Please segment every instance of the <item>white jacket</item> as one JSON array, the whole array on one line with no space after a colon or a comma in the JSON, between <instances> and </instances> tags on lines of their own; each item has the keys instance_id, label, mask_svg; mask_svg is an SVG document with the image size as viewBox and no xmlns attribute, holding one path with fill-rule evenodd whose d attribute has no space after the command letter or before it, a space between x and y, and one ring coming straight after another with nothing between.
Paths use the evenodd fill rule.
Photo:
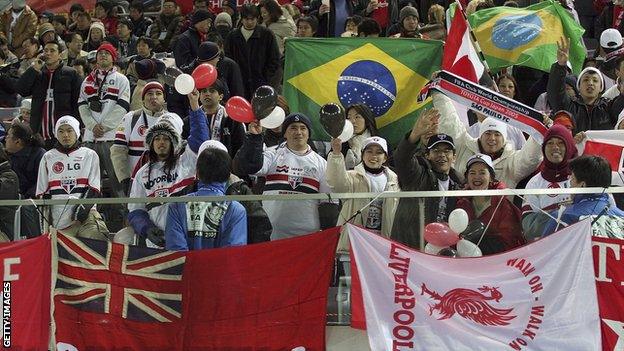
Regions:
<instances>
[{"instance_id":1,"label":"white jacket","mask_svg":"<svg viewBox=\"0 0 624 351\"><path fill-rule=\"evenodd\" d=\"M478 138L471 137L468 133L465 126L460 120L451 100L443 94L435 91L432 95L434 107L439 110L441 116L439 127L439 133L445 133L453 138L456 146L456 159L454 167L460 174L464 174L466 170L466 164L469 158L474 155L481 152L478 145ZM497 179L502 181L506 184L508 188L515 188L518 182L526 177L536 170L542 160L542 156L541 145L534 139L531 136L521 150L514 150L511 144L506 143L502 155L493 161L495 171Z\"/></svg>"}]
</instances>

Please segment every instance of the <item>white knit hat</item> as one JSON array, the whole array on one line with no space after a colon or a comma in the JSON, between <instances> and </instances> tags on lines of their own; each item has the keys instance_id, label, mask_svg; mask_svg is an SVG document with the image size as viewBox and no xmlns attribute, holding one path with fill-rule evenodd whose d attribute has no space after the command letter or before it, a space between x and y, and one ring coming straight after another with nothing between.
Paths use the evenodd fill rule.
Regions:
<instances>
[{"instance_id":1,"label":"white knit hat","mask_svg":"<svg viewBox=\"0 0 624 351\"><path fill-rule=\"evenodd\" d=\"M218 149L226 152L227 154L228 150L227 147L219 141L215 140L206 140L199 147L197 155L200 155L204 150L209 149Z\"/></svg>"},{"instance_id":2,"label":"white knit hat","mask_svg":"<svg viewBox=\"0 0 624 351\"><path fill-rule=\"evenodd\" d=\"M506 142L507 138L507 125L504 123L496 119L488 117L480 123L480 127L479 134L479 138L487 131L496 131L500 133L503 137Z\"/></svg>"},{"instance_id":3,"label":"white knit hat","mask_svg":"<svg viewBox=\"0 0 624 351\"><path fill-rule=\"evenodd\" d=\"M67 115L58 119L55 126L55 136L58 140L58 136L59 128L64 125L70 125L75 132L78 139L80 136L80 124L78 120L71 116Z\"/></svg>"},{"instance_id":4,"label":"white knit hat","mask_svg":"<svg viewBox=\"0 0 624 351\"><path fill-rule=\"evenodd\" d=\"M597 68L588 66L584 69L581 72L578 76L577 82L576 84L577 90L581 91L580 90L580 85L582 78L583 75L589 72L593 74L597 74L599 77L601 84L601 92L604 91L605 86L604 79L604 78L601 72Z\"/></svg>"},{"instance_id":5,"label":"white knit hat","mask_svg":"<svg viewBox=\"0 0 624 351\"><path fill-rule=\"evenodd\" d=\"M24 109L31 110L31 106L32 100L30 98L26 98L21 101L20 109Z\"/></svg>"}]
</instances>

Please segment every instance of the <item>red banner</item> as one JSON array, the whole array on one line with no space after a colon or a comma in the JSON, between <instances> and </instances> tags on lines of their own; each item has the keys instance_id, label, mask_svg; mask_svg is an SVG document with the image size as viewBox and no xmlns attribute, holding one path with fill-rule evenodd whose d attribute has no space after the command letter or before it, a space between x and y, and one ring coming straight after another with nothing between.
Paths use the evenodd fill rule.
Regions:
<instances>
[{"instance_id":1,"label":"red banner","mask_svg":"<svg viewBox=\"0 0 624 351\"><path fill-rule=\"evenodd\" d=\"M594 237L592 243L597 290L600 313L603 350L624 350L624 240Z\"/></svg>"},{"instance_id":2,"label":"red banner","mask_svg":"<svg viewBox=\"0 0 624 351\"><path fill-rule=\"evenodd\" d=\"M59 13L69 13L70 6L75 3L74 1L56 0L29 0L25 3L38 13L42 13L44 11L48 11L56 14ZM90 11L94 10L95 5L95 1L87 1L83 2L78 2L84 7L86 11Z\"/></svg>"},{"instance_id":3,"label":"red banner","mask_svg":"<svg viewBox=\"0 0 624 351\"><path fill-rule=\"evenodd\" d=\"M51 261L51 252L50 240L46 235L37 238L11 243L0 244L0 255L3 281L2 288L2 340L1 344L3 349L26 350L47 350L49 335L50 313Z\"/></svg>"},{"instance_id":4,"label":"red banner","mask_svg":"<svg viewBox=\"0 0 624 351\"><path fill-rule=\"evenodd\" d=\"M59 236L59 271L55 294L56 345L65 350L113 350L130 349L159 350L290 350L301 345L307 350L324 350L327 294L339 229L334 228L319 233L267 243L231 248L196 251L185 253L161 251Z\"/></svg>"}]
</instances>

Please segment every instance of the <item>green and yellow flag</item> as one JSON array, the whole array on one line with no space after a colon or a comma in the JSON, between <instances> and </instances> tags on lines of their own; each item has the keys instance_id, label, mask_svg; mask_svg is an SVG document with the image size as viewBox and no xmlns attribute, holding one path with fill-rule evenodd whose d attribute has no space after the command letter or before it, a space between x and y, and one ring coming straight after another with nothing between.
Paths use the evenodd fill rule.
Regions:
<instances>
[{"instance_id":1,"label":"green and yellow flag","mask_svg":"<svg viewBox=\"0 0 624 351\"><path fill-rule=\"evenodd\" d=\"M478 11L469 16L469 21L487 62L491 70L497 71L501 68L513 65L523 65L548 72L552 64L556 61L557 47L557 41L564 36L570 38L570 61L573 70L577 75L581 70L586 54L586 50L582 43L582 37L584 30L559 3L551 0L546 0L525 8L497 7Z\"/></svg>"},{"instance_id":2,"label":"green and yellow flag","mask_svg":"<svg viewBox=\"0 0 624 351\"><path fill-rule=\"evenodd\" d=\"M433 72L440 69L443 42L431 40L372 38L322 38L312 39L296 38L286 40L284 80L284 93L291 111L301 112L310 117L313 122L313 140L328 140L329 136L324 131L319 121L319 110L322 105L332 102L342 104L345 108L356 103L366 103L376 115L376 124L381 136L385 137L391 144L396 145L402 136L410 130L420 110L427 101L421 103L417 101L419 93Z\"/></svg>"}]
</instances>

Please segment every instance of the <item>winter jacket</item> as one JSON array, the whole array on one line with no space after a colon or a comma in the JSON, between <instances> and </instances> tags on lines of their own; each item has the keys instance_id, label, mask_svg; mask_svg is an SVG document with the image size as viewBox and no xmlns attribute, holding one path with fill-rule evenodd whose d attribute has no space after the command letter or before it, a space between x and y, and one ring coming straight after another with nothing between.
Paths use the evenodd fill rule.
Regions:
<instances>
[{"instance_id":1,"label":"winter jacket","mask_svg":"<svg viewBox=\"0 0 624 351\"><path fill-rule=\"evenodd\" d=\"M19 190L19 182L17 174L12 170L8 161L0 163L0 200L15 200L19 199L18 188ZM15 212L15 206L0 206L0 231L6 234L9 238L13 238L14 233L13 228Z\"/></svg>"},{"instance_id":2,"label":"winter jacket","mask_svg":"<svg viewBox=\"0 0 624 351\"><path fill-rule=\"evenodd\" d=\"M280 54L277 42L272 32L266 28L261 26L257 26L249 39L245 40L240 29L233 30L224 42L224 54L238 63L241 70L245 92L244 97L250 100L256 89L260 86L270 84L274 79L279 67Z\"/></svg>"},{"instance_id":3,"label":"winter jacket","mask_svg":"<svg viewBox=\"0 0 624 351\"><path fill-rule=\"evenodd\" d=\"M149 29L149 35L154 43L156 52L165 52L170 51L169 45L173 37L179 30L182 24L183 16L178 14L167 16L161 13L155 20Z\"/></svg>"},{"instance_id":4,"label":"winter jacket","mask_svg":"<svg viewBox=\"0 0 624 351\"><path fill-rule=\"evenodd\" d=\"M296 26L294 22L290 16L286 17L283 14L276 22L271 23L266 27L271 30L275 36L279 50L280 56L284 54L284 45L285 39L290 37L294 37L296 33Z\"/></svg>"},{"instance_id":5,"label":"winter jacket","mask_svg":"<svg viewBox=\"0 0 624 351\"><path fill-rule=\"evenodd\" d=\"M612 129L617 119L617 113L612 111L612 107L608 100L601 97L590 107L585 104L582 98L575 100L570 99L565 90L565 77L567 73L567 67L562 66L555 62L551 67L548 83L547 93L548 101L553 111L565 110L571 113L575 120L575 129L573 134L584 131L591 130L607 130Z\"/></svg>"},{"instance_id":6,"label":"winter jacket","mask_svg":"<svg viewBox=\"0 0 624 351\"><path fill-rule=\"evenodd\" d=\"M168 205L167 222L165 232L165 246L167 250L173 250L184 251L239 246L247 244L247 222L245 208L238 201L206 202L191 202L193 196L223 196L225 183L215 183L207 184L199 183L199 191L186 195L190 201L183 203L172 203ZM194 223L189 223L189 217ZM206 204L208 208L201 207Z\"/></svg>"},{"instance_id":7,"label":"winter jacket","mask_svg":"<svg viewBox=\"0 0 624 351\"><path fill-rule=\"evenodd\" d=\"M12 9L10 8L3 12L0 18L0 32L4 33L7 38L8 38L12 35L11 41L8 49L13 52L18 58L23 54L22 45L23 41L28 38L32 38L36 36L38 18L36 13L28 6L25 6L22 12L17 19L15 26L11 29L12 15Z\"/></svg>"},{"instance_id":8,"label":"winter jacket","mask_svg":"<svg viewBox=\"0 0 624 351\"><path fill-rule=\"evenodd\" d=\"M335 33L335 24L336 20L335 15L336 11L334 1L330 1L330 11L322 15L319 14L318 11L322 3L322 0L312 0L310 3L310 15L313 15L317 17L319 23L316 35L318 37L340 37L344 29L339 33ZM348 17L361 12L367 7L368 0L346 0Z\"/></svg>"},{"instance_id":9,"label":"winter jacket","mask_svg":"<svg viewBox=\"0 0 624 351\"><path fill-rule=\"evenodd\" d=\"M222 81L227 83L228 94L224 94L224 102L228 99L233 96L244 96L245 92L245 88L243 82L243 78L241 73L241 69L237 62L228 57L221 54L221 58L217 64L218 78Z\"/></svg>"},{"instance_id":10,"label":"winter jacket","mask_svg":"<svg viewBox=\"0 0 624 351\"><path fill-rule=\"evenodd\" d=\"M177 38L173 52L176 66L182 70L190 74L194 68L196 57L197 59L199 47L201 43L201 38L199 32L193 27L184 32Z\"/></svg>"},{"instance_id":11,"label":"winter jacket","mask_svg":"<svg viewBox=\"0 0 624 351\"><path fill-rule=\"evenodd\" d=\"M15 90L15 84L18 80L9 72L2 72L0 75L0 107L15 107L17 103L17 94Z\"/></svg>"},{"instance_id":12,"label":"winter jacket","mask_svg":"<svg viewBox=\"0 0 624 351\"><path fill-rule=\"evenodd\" d=\"M487 226L489 224L486 235L493 236L500 240L503 250L498 252L506 251L524 245L526 242L522 234L521 217L520 211L507 197L501 196L492 196L490 199L490 205L478 216L471 197L462 197L457 200L457 207L465 210L468 215L469 221L475 220L479 220ZM489 185L489 190L498 189L506 189L504 182L494 182ZM490 254L495 253L490 251Z\"/></svg>"},{"instance_id":13,"label":"winter jacket","mask_svg":"<svg viewBox=\"0 0 624 351\"><path fill-rule=\"evenodd\" d=\"M142 16L137 20L136 21L132 19L131 20L133 24L133 32L132 30L133 35L140 38L141 36L145 36L148 28L152 23L153 22L151 18L143 16Z\"/></svg>"},{"instance_id":14,"label":"winter jacket","mask_svg":"<svg viewBox=\"0 0 624 351\"><path fill-rule=\"evenodd\" d=\"M366 175L366 171L361 163L352 170L348 171L346 169L344 156L341 154L335 154L331 152L328 157L326 175L328 184L332 192L339 193L364 193L371 192L371 186L370 181ZM386 237L390 237L391 232L396 210L398 205L398 198L383 198L381 234ZM336 225L341 226L370 201L370 199L351 199L349 200L344 200L338 221ZM384 171L387 178L387 183L384 191L399 192L398 177L393 171L385 166ZM337 250L343 252L349 252L349 245L348 234L343 226L343 228ZM361 226L365 224L369 207L367 207L360 214L355 217L351 223Z\"/></svg>"},{"instance_id":15,"label":"winter jacket","mask_svg":"<svg viewBox=\"0 0 624 351\"><path fill-rule=\"evenodd\" d=\"M511 143L506 143L501 155L493 160L496 177L503 182L510 188L515 188L518 182L528 176L536 170L542 160L541 145L534 139L531 136L521 150L515 150ZM439 132L451 136L454 140L456 148L456 154L455 169L462 174L465 172L468 159L474 155L482 152L480 149L478 138L471 137L468 133L465 126L460 120L458 115L450 99L441 93L433 92L433 99L434 107L438 109L441 115L439 127Z\"/></svg>"},{"instance_id":16,"label":"winter jacket","mask_svg":"<svg viewBox=\"0 0 624 351\"><path fill-rule=\"evenodd\" d=\"M223 110L223 114L220 125L219 131L221 135L218 139L227 149L229 154L233 159L245 140L245 129L243 124L234 120L228 116L223 105L218 108ZM190 122L187 116L184 120L183 131L182 135L183 139L187 138L190 132ZM211 122L215 115L210 116L206 115L208 126L211 128ZM216 137L213 135L211 130L211 139Z\"/></svg>"},{"instance_id":17,"label":"winter jacket","mask_svg":"<svg viewBox=\"0 0 624 351\"><path fill-rule=\"evenodd\" d=\"M51 87L53 89L54 105L54 116L55 120L65 115L70 115L75 117L79 117L78 102L82 80L75 69L62 64L53 71ZM30 125L34 133L42 133L42 128L48 126L42 126L42 116L48 85L48 78L49 72L45 65L39 73L32 67L26 70L17 83L17 90L20 95L25 96L32 96L31 114Z\"/></svg>"},{"instance_id":18,"label":"winter jacket","mask_svg":"<svg viewBox=\"0 0 624 351\"><path fill-rule=\"evenodd\" d=\"M441 198L425 198L425 223L420 223L419 198L400 198L398 204L391 234L392 239L414 248L418 248L420 243L421 227L428 223L439 221L447 221L449 213L455 208L455 198L443 198L446 203L446 209L440 213L440 204ZM394 154L394 158L400 187L402 191L436 191L440 190L437 176L430 163L418 149L418 145L410 142L406 138L401 141ZM449 190L458 190L463 182L462 177L452 168L449 174Z\"/></svg>"},{"instance_id":19,"label":"winter jacket","mask_svg":"<svg viewBox=\"0 0 624 351\"><path fill-rule=\"evenodd\" d=\"M19 181L19 192L23 198L35 198L36 186L40 161L46 151L42 147L26 146L21 150L13 154L9 154L11 167L18 177Z\"/></svg>"},{"instance_id":20,"label":"winter jacket","mask_svg":"<svg viewBox=\"0 0 624 351\"><path fill-rule=\"evenodd\" d=\"M603 230L599 230L602 223L597 222L592 225L594 235L601 236L613 236L622 238L624 230L624 211L614 206L609 199L609 194L576 194L573 198L573 203L562 211L561 221L569 225L575 223L588 216L597 216L599 215L613 217L612 220L619 224L615 231L610 231L614 235L607 235ZM543 237L552 234L557 227L557 223L554 219L550 219L544 228ZM558 218L558 211L556 210L550 213L553 217ZM563 225L559 225L558 229L562 229ZM602 212L606 209L606 212Z\"/></svg>"}]
</instances>

